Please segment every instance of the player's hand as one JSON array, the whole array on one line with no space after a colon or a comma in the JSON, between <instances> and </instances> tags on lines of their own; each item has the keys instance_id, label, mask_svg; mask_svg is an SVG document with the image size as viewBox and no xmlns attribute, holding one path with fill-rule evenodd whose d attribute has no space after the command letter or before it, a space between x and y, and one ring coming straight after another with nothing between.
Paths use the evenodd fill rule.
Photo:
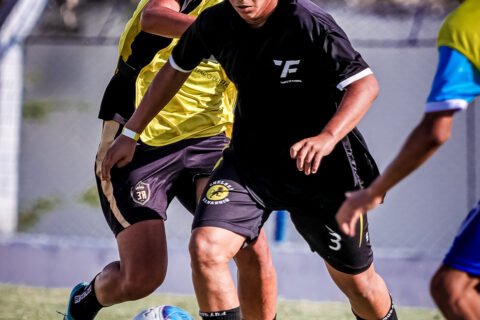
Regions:
<instances>
[{"instance_id":1,"label":"player's hand","mask_svg":"<svg viewBox=\"0 0 480 320\"><path fill-rule=\"evenodd\" d=\"M136 141L130 138L123 135L119 135L115 140L106 153L104 158L102 162L102 180L110 181L110 171L113 166L122 167L128 164L133 158L135 150L136 145Z\"/></svg>"},{"instance_id":2,"label":"player's hand","mask_svg":"<svg viewBox=\"0 0 480 320\"><path fill-rule=\"evenodd\" d=\"M335 144L333 137L330 134L322 133L317 136L304 139L294 144L290 149L290 155L292 159L296 159L296 165L298 170L303 172L307 175L314 174L318 171L322 158L330 154L334 148Z\"/></svg>"},{"instance_id":3,"label":"player's hand","mask_svg":"<svg viewBox=\"0 0 480 320\"><path fill-rule=\"evenodd\" d=\"M346 193L346 198L336 215L336 219L341 231L347 235L353 237L356 233L355 229L357 222L362 215L375 208L383 202L383 196L377 196L371 193L370 189L366 188L358 191Z\"/></svg>"}]
</instances>

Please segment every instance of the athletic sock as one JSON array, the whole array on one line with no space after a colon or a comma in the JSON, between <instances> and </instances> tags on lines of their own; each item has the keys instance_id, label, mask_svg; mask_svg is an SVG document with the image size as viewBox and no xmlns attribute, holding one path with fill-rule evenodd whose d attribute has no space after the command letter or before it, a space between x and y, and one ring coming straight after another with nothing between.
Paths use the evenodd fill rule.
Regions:
<instances>
[{"instance_id":1,"label":"athletic sock","mask_svg":"<svg viewBox=\"0 0 480 320\"><path fill-rule=\"evenodd\" d=\"M389 310L386 315L379 320L398 320L395 308L394 307L393 300L391 300L391 305ZM366 319L359 317L352 309L352 312L355 316L357 320L366 320Z\"/></svg>"},{"instance_id":2,"label":"athletic sock","mask_svg":"<svg viewBox=\"0 0 480 320\"><path fill-rule=\"evenodd\" d=\"M271 320L276 320L277 318L277 314L275 314L274 318ZM242 320L245 320L243 317Z\"/></svg>"},{"instance_id":3,"label":"athletic sock","mask_svg":"<svg viewBox=\"0 0 480 320\"><path fill-rule=\"evenodd\" d=\"M394 307L393 300L391 303L391 306L385 317L384 317L380 320L398 320L395 308Z\"/></svg>"},{"instance_id":4,"label":"athletic sock","mask_svg":"<svg viewBox=\"0 0 480 320\"><path fill-rule=\"evenodd\" d=\"M228 310L217 311L209 312L204 312L200 311L199 314L203 320L241 320L241 316L240 307L239 307Z\"/></svg>"},{"instance_id":5,"label":"athletic sock","mask_svg":"<svg viewBox=\"0 0 480 320\"><path fill-rule=\"evenodd\" d=\"M78 291L72 298L70 305L70 312L73 318L77 320L93 320L99 311L103 307L98 301L95 292L94 287L96 276L90 283L90 284L81 290Z\"/></svg>"}]
</instances>

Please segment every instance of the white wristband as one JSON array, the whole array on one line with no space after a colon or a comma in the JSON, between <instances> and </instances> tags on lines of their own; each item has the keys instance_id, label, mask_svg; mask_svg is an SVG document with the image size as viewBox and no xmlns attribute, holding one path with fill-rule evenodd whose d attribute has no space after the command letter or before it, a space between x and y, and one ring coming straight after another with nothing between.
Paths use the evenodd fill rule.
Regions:
<instances>
[{"instance_id":1,"label":"white wristband","mask_svg":"<svg viewBox=\"0 0 480 320\"><path fill-rule=\"evenodd\" d=\"M125 127L123 127L122 134L123 135L136 141L138 141L140 137L141 136L137 133Z\"/></svg>"}]
</instances>

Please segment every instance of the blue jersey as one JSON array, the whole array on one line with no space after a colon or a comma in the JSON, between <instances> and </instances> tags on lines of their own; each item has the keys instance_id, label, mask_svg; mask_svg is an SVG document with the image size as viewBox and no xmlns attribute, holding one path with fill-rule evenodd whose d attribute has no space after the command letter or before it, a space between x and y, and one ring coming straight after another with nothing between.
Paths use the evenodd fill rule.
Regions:
<instances>
[{"instance_id":1,"label":"blue jersey","mask_svg":"<svg viewBox=\"0 0 480 320\"><path fill-rule=\"evenodd\" d=\"M468 105L475 97L480 95L480 72L466 56L456 50L446 46L439 47L439 61L437 71L435 75L430 94L427 100L426 108L425 112L431 112L449 110L461 110L466 109Z\"/></svg>"},{"instance_id":2,"label":"blue jersey","mask_svg":"<svg viewBox=\"0 0 480 320\"><path fill-rule=\"evenodd\" d=\"M480 95L480 3L476 0L467 0L455 10L444 20L438 34L437 43L439 50L439 63L430 94L427 101L426 112L431 112L447 110L459 110L466 109L468 105L476 96Z\"/></svg>"}]
</instances>

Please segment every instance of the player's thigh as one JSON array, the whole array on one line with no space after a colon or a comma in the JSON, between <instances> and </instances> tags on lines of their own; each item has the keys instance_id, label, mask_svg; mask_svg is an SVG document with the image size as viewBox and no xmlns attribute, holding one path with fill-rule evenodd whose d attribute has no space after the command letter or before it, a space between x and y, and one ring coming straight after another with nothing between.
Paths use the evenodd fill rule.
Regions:
<instances>
[{"instance_id":1,"label":"player's thigh","mask_svg":"<svg viewBox=\"0 0 480 320\"><path fill-rule=\"evenodd\" d=\"M334 217L339 206L335 205L314 210L301 210L291 212L291 219L296 228L309 245L312 251L318 254L334 269L347 274L358 274L363 272L369 268L373 260L373 256L368 229L368 222L366 216L362 217L357 224L357 231L354 237L347 236L341 232Z\"/></svg>"},{"instance_id":2,"label":"player's thigh","mask_svg":"<svg viewBox=\"0 0 480 320\"><path fill-rule=\"evenodd\" d=\"M263 227L258 237L255 241L249 244L240 250L235 257L235 260L238 266L252 267L253 266L263 266L263 267L271 265L271 255L266 234Z\"/></svg>"},{"instance_id":3,"label":"player's thigh","mask_svg":"<svg viewBox=\"0 0 480 320\"><path fill-rule=\"evenodd\" d=\"M464 271L453 268L446 265L442 265L435 273L432 279L432 290L438 290L437 294L441 295L445 294L452 295L461 295L473 290L480 292L480 277L473 275L469 274Z\"/></svg>"},{"instance_id":4,"label":"player's thigh","mask_svg":"<svg viewBox=\"0 0 480 320\"><path fill-rule=\"evenodd\" d=\"M116 238L117 242L122 270L127 276L134 279L138 277L140 279L148 277L149 281L162 281L166 273L167 267L167 244L164 223L160 218L155 220L146 220L133 225L120 232Z\"/></svg>"},{"instance_id":5,"label":"player's thigh","mask_svg":"<svg viewBox=\"0 0 480 320\"><path fill-rule=\"evenodd\" d=\"M451 247L445 257L443 263L448 266L475 276L480 277L480 202L476 207L472 209L463 222L455 238Z\"/></svg>"}]
</instances>

